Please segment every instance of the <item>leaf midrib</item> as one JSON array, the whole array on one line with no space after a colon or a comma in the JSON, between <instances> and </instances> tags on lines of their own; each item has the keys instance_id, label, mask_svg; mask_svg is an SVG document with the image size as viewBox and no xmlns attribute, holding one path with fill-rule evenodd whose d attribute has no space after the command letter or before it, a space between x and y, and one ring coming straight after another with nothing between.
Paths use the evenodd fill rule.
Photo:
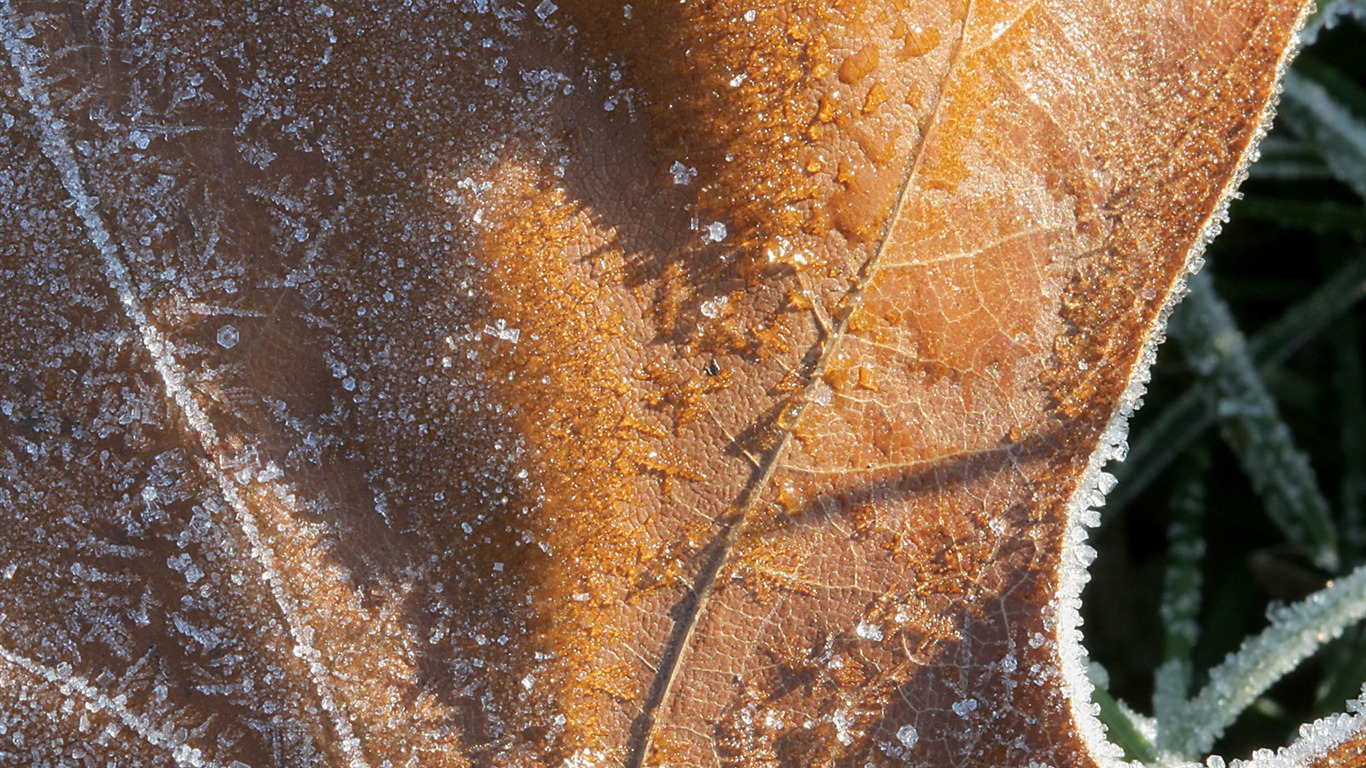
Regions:
<instances>
[{"instance_id":1,"label":"leaf midrib","mask_svg":"<svg viewBox=\"0 0 1366 768\"><path fill-rule=\"evenodd\" d=\"M745 488L731 522L725 524L716 549L702 565L691 593L691 602L685 597L686 613L676 621L642 711L628 741L625 768L641 768L651 750L659 721L658 712L673 696L702 616L708 608L720 574L728 563L735 544L744 533L755 509L779 468L810 401L810 396L847 336L851 319L862 305L863 294L879 270L895 227L902 220L912 184L919 173L926 145L939 123L941 110L963 52L963 46L976 2L968 0L959 35L949 56L939 92L917 146L912 152L896 194L894 207L884 223L874 252L861 267L850 288L844 295L844 309L832 330L823 329L816 346L821 351L800 377L805 383L782 404L768 429L777 436L775 445L757 469L757 474Z\"/></svg>"}]
</instances>

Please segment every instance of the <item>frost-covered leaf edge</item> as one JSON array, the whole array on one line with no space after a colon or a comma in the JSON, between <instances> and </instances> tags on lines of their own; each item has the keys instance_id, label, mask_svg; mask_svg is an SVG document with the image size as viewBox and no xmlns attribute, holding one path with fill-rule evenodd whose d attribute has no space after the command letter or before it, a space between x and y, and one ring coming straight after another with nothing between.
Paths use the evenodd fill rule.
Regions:
<instances>
[{"instance_id":1,"label":"frost-covered leaf edge","mask_svg":"<svg viewBox=\"0 0 1366 768\"><path fill-rule=\"evenodd\" d=\"M1228 219L1228 209L1258 156L1258 146L1270 130L1289 65L1305 42L1303 36L1313 9L1311 4L1301 10L1293 44L1288 47L1277 64L1274 89L1239 160L1237 172L1226 183L1185 258L1184 264L1156 320L1143 342L1142 351L1131 372L1130 379L1066 508L1067 521L1058 573L1058 589L1052 608L1062 679L1062 688L1073 720L1093 758L1103 768L1139 768L1143 763L1123 760L1123 751L1107 738L1106 726L1099 718L1099 705L1092 701L1094 686L1087 672L1090 660L1082 639L1081 595L1090 577L1089 568L1097 553L1087 542L1090 529L1098 526L1106 495L1113 487L1116 479L1104 469L1112 461L1123 461L1127 450L1128 425L1146 391L1150 373L1172 312L1187 292L1187 279L1202 269L1204 252ZM1301 727L1297 740L1275 752L1261 750L1249 760L1233 760L1231 768L1300 768L1366 729L1366 686L1360 697L1346 703L1346 712L1324 717Z\"/></svg>"}]
</instances>

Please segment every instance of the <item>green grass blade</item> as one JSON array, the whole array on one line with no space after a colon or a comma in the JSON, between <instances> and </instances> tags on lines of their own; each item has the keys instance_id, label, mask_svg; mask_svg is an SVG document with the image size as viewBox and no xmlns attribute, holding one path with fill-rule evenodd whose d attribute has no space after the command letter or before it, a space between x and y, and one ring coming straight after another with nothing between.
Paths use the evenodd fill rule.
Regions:
<instances>
[{"instance_id":1,"label":"green grass blade","mask_svg":"<svg viewBox=\"0 0 1366 768\"><path fill-rule=\"evenodd\" d=\"M1362 251L1337 270L1310 295L1289 309L1250 340L1248 350L1261 369L1277 367L1308 341L1324 331L1366 295L1366 251Z\"/></svg>"},{"instance_id":2,"label":"green grass blade","mask_svg":"<svg viewBox=\"0 0 1366 768\"><path fill-rule=\"evenodd\" d=\"M1146 765L1152 764L1156 759L1157 754L1151 741L1145 733L1145 723L1143 718L1107 692L1104 687L1098 685L1093 688L1093 701L1100 706L1099 717L1106 726L1108 739L1124 751L1126 759L1140 761Z\"/></svg>"},{"instance_id":3,"label":"green grass blade","mask_svg":"<svg viewBox=\"0 0 1366 768\"><path fill-rule=\"evenodd\" d=\"M1267 221L1286 228L1303 230L1319 233L1341 232L1357 238L1366 237L1366 210L1357 205L1350 205L1324 200L1310 201L1254 196L1250 195L1239 203L1238 213L1240 218Z\"/></svg>"}]
</instances>

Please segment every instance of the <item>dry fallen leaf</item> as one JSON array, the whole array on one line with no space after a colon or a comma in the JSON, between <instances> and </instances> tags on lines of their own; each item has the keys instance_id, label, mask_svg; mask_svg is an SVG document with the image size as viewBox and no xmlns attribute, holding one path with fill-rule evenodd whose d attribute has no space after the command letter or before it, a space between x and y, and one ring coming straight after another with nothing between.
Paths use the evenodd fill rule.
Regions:
<instances>
[{"instance_id":1,"label":"dry fallen leaf","mask_svg":"<svg viewBox=\"0 0 1366 768\"><path fill-rule=\"evenodd\" d=\"M1302 2L795 2L776 4L580 0L348 3L5 3L0 6L4 246L0 286L12 318L0 328L0 502L11 525L0 547L0 754L17 764L637 766L1091 765L1113 758L1089 710L1074 626L1086 550L1080 539L1165 310L1246 159L1304 8ZM1353 758L1314 746L1303 765Z\"/></svg>"}]
</instances>

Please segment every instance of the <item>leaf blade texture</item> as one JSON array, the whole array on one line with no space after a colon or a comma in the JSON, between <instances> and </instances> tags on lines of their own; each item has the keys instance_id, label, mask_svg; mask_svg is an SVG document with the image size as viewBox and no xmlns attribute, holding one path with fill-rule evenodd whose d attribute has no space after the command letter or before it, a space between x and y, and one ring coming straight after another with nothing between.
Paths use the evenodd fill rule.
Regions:
<instances>
[{"instance_id":1,"label":"leaf blade texture","mask_svg":"<svg viewBox=\"0 0 1366 768\"><path fill-rule=\"evenodd\" d=\"M765 6L544 1L390 6L4 3L7 224L4 294L23 319L5 326L4 505L20 535L5 545L4 691L15 753L61 762L77 754L134 765L635 765L1094 764L1107 754L1068 674L1080 524L1162 315L1247 157L1302 10L1298 4L799 3Z\"/></svg>"}]
</instances>

